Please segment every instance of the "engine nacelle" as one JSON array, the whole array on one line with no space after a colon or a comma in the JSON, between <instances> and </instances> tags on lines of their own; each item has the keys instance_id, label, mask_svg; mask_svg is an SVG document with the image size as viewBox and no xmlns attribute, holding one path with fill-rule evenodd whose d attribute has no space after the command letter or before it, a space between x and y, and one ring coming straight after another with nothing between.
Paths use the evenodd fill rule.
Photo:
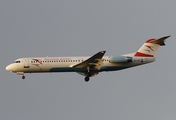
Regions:
<instances>
[{"instance_id":1,"label":"engine nacelle","mask_svg":"<svg viewBox=\"0 0 176 120\"><path fill-rule=\"evenodd\" d=\"M109 62L114 63L123 63L132 62L133 57L132 59L132 57L124 56L110 56Z\"/></svg>"}]
</instances>

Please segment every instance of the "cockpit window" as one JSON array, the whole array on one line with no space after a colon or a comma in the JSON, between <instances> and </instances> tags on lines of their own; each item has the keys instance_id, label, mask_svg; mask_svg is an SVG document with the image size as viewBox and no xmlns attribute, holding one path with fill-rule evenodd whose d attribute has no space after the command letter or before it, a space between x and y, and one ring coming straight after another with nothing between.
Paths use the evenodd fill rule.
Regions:
<instances>
[{"instance_id":1,"label":"cockpit window","mask_svg":"<svg viewBox=\"0 0 176 120\"><path fill-rule=\"evenodd\" d=\"M20 61L15 61L15 63L20 63Z\"/></svg>"}]
</instances>

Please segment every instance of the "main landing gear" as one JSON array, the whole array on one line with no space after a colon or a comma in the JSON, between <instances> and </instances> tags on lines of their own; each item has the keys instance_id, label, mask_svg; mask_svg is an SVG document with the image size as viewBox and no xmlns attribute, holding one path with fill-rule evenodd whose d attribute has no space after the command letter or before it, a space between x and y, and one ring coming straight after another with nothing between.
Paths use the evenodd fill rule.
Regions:
<instances>
[{"instance_id":1,"label":"main landing gear","mask_svg":"<svg viewBox=\"0 0 176 120\"><path fill-rule=\"evenodd\" d=\"M86 76L85 79L86 83L87 82L90 80L89 76Z\"/></svg>"},{"instance_id":2,"label":"main landing gear","mask_svg":"<svg viewBox=\"0 0 176 120\"><path fill-rule=\"evenodd\" d=\"M25 79L25 76L23 74L22 79Z\"/></svg>"},{"instance_id":3,"label":"main landing gear","mask_svg":"<svg viewBox=\"0 0 176 120\"><path fill-rule=\"evenodd\" d=\"M88 82L89 81L91 76L92 76L92 73L90 72L88 72L85 78L85 81Z\"/></svg>"}]
</instances>

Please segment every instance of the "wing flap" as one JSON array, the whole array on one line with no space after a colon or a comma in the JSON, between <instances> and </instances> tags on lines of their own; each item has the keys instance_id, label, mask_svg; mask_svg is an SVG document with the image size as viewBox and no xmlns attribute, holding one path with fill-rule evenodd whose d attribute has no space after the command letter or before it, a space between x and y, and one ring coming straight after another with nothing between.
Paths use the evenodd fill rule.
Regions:
<instances>
[{"instance_id":1,"label":"wing flap","mask_svg":"<svg viewBox=\"0 0 176 120\"><path fill-rule=\"evenodd\" d=\"M103 60L99 59L98 60L97 58L95 63L89 63L90 67L89 65L90 68L95 68L96 70L100 70L101 67L103 63Z\"/></svg>"}]
</instances>

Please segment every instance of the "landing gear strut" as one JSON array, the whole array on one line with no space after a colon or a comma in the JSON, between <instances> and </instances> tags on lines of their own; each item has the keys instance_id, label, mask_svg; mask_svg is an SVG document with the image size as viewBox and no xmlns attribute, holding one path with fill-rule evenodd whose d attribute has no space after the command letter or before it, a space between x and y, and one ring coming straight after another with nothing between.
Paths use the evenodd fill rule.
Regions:
<instances>
[{"instance_id":1,"label":"landing gear strut","mask_svg":"<svg viewBox=\"0 0 176 120\"><path fill-rule=\"evenodd\" d=\"M25 76L23 74L22 79L25 79Z\"/></svg>"},{"instance_id":2,"label":"landing gear strut","mask_svg":"<svg viewBox=\"0 0 176 120\"><path fill-rule=\"evenodd\" d=\"M90 78L87 76L85 78L86 83L87 82L88 82Z\"/></svg>"}]
</instances>

